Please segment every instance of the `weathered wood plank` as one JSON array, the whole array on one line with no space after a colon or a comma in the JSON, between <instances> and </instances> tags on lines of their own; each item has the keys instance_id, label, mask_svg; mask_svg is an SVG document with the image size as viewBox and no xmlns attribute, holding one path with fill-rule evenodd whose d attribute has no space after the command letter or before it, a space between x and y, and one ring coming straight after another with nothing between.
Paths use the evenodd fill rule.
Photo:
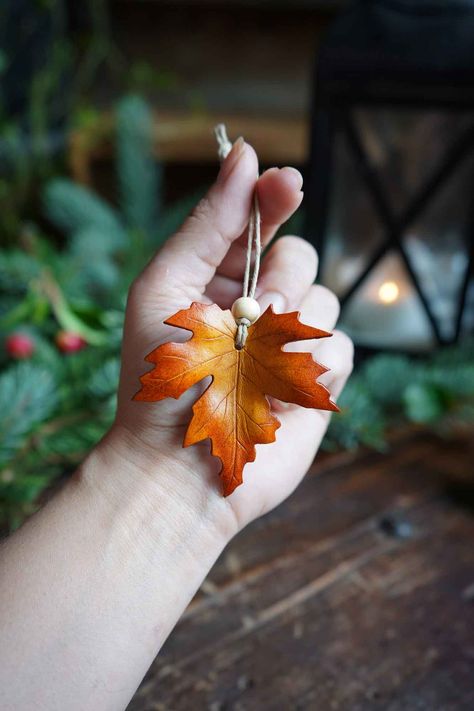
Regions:
<instances>
[{"instance_id":1,"label":"weathered wood plank","mask_svg":"<svg viewBox=\"0 0 474 711\"><path fill-rule=\"evenodd\" d=\"M474 519L469 509L459 507L452 496L453 472L455 483L471 470L472 444L443 445L428 437L399 445L389 458L370 454L334 468L331 459L317 465L296 494L278 510L255 525L230 545L210 577L209 595L200 595L191 605L129 706L130 710L167 709L350 709L404 711L408 709L471 709L474 704L474 632L472 621L474 598ZM233 549L239 565L225 562Z\"/></svg>"},{"instance_id":2,"label":"weathered wood plank","mask_svg":"<svg viewBox=\"0 0 474 711\"><path fill-rule=\"evenodd\" d=\"M285 504L243 531L218 561L210 577L211 581L218 585L242 575L250 569L271 564L289 552L303 550L308 543L326 538L390 507L396 508L398 502L422 492L426 495L444 490L449 484L455 485L456 461L465 464L474 453L466 440L454 445L450 453L428 437L404 440L387 456L373 452L365 453L357 457L353 455L339 455L317 459L302 485ZM432 457L435 446L436 457Z\"/></svg>"},{"instance_id":3,"label":"weathered wood plank","mask_svg":"<svg viewBox=\"0 0 474 711\"><path fill-rule=\"evenodd\" d=\"M223 112L215 113L211 112L194 114L168 110L157 113L155 117L154 135L155 155L165 163L200 164L205 163L218 164L214 126L218 123L225 123L232 141L241 135L256 149L262 163L270 165L302 165L306 160L308 148L307 121L302 117L265 117L241 116ZM77 129L71 133L69 142L68 161L74 180L86 185L93 185L92 169L94 162L100 160L111 159L113 152L114 123L111 114L105 113L93 127Z\"/></svg>"}]
</instances>

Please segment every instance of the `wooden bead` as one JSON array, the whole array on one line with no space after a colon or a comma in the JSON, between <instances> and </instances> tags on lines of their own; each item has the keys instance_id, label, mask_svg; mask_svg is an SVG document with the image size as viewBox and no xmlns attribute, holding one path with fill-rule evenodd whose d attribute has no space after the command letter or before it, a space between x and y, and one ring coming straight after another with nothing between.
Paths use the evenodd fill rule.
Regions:
<instances>
[{"instance_id":1,"label":"wooden bead","mask_svg":"<svg viewBox=\"0 0 474 711\"><path fill-rule=\"evenodd\" d=\"M232 307L232 314L236 320L243 318L246 319L252 323L256 321L260 315L261 311L258 301L249 297L239 297L234 303Z\"/></svg>"}]
</instances>

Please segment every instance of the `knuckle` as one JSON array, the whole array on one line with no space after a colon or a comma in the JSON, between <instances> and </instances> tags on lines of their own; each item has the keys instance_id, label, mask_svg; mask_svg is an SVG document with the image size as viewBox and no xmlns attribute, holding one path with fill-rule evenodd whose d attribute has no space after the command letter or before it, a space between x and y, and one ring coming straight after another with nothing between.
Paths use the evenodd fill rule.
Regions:
<instances>
[{"instance_id":1,"label":"knuckle","mask_svg":"<svg viewBox=\"0 0 474 711\"><path fill-rule=\"evenodd\" d=\"M337 329L333 334L333 339L335 339L337 343L336 347L340 356L341 364L341 369L344 374L348 374L353 370L354 350L354 346L350 337L345 333Z\"/></svg>"},{"instance_id":2,"label":"knuckle","mask_svg":"<svg viewBox=\"0 0 474 711\"><path fill-rule=\"evenodd\" d=\"M299 257L299 262L304 265L305 268L311 276L311 280L314 281L316 275L318 264L318 256L314 247L308 242L302 238L298 237L293 238L296 242L295 246Z\"/></svg>"},{"instance_id":3,"label":"knuckle","mask_svg":"<svg viewBox=\"0 0 474 711\"><path fill-rule=\"evenodd\" d=\"M279 242L288 244L292 249L296 249L303 253L309 257L316 258L317 254L313 246L305 239L300 236L291 234L281 237Z\"/></svg>"},{"instance_id":4,"label":"knuckle","mask_svg":"<svg viewBox=\"0 0 474 711\"><path fill-rule=\"evenodd\" d=\"M213 209L210 201L208 197L204 195L198 202L194 207L191 212L189 216L188 221L190 225L197 224L197 226L202 227L202 225L206 225L212 222Z\"/></svg>"},{"instance_id":5,"label":"knuckle","mask_svg":"<svg viewBox=\"0 0 474 711\"><path fill-rule=\"evenodd\" d=\"M293 239L297 241L298 248L302 254L304 254L313 264L317 264L318 256L317 251L313 245L305 239L299 236L294 236Z\"/></svg>"},{"instance_id":6,"label":"knuckle","mask_svg":"<svg viewBox=\"0 0 474 711\"><path fill-rule=\"evenodd\" d=\"M286 248L293 254L298 254L299 258L304 258L310 265L312 267L317 265L318 255L313 245L303 238L295 235L286 235L279 240L277 244L281 243Z\"/></svg>"},{"instance_id":7,"label":"knuckle","mask_svg":"<svg viewBox=\"0 0 474 711\"><path fill-rule=\"evenodd\" d=\"M301 237L290 235L283 236L275 243L274 250L274 257L285 269L290 274L289 278L297 280L297 283L302 281L306 284L308 282L312 283L315 278L317 270L317 254L313 246Z\"/></svg>"},{"instance_id":8,"label":"knuckle","mask_svg":"<svg viewBox=\"0 0 474 711\"><path fill-rule=\"evenodd\" d=\"M212 242L216 244L216 247L228 249L229 245L234 235L220 224L214 207L209 196L203 196L195 206L186 220L180 232L180 236L185 239L188 236L195 236L204 233L210 237ZM219 263L218 257L215 262L213 257L205 259L214 267ZM196 246L193 248L196 253L200 254L200 249Z\"/></svg>"},{"instance_id":9,"label":"knuckle","mask_svg":"<svg viewBox=\"0 0 474 711\"><path fill-rule=\"evenodd\" d=\"M340 312L340 305L339 300L335 294L331 290L324 286L320 285L317 286L319 299L323 302L326 310L336 318L337 318Z\"/></svg>"}]
</instances>

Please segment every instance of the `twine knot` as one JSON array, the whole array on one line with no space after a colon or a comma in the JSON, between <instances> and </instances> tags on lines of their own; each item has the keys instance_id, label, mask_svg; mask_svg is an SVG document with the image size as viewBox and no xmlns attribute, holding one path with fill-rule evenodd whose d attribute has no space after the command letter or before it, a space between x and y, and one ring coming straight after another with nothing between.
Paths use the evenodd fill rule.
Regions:
<instances>
[{"instance_id":1,"label":"twine knot","mask_svg":"<svg viewBox=\"0 0 474 711\"><path fill-rule=\"evenodd\" d=\"M247 338L248 328L251 324L250 320L244 317L236 319L237 326L237 330L235 342L235 345L238 350L241 350L244 346Z\"/></svg>"},{"instance_id":2,"label":"twine knot","mask_svg":"<svg viewBox=\"0 0 474 711\"><path fill-rule=\"evenodd\" d=\"M228 138L225 125L223 124L216 125L214 130L216 138L218 145L218 155L220 160L223 161L228 155L232 148L232 144Z\"/></svg>"}]
</instances>

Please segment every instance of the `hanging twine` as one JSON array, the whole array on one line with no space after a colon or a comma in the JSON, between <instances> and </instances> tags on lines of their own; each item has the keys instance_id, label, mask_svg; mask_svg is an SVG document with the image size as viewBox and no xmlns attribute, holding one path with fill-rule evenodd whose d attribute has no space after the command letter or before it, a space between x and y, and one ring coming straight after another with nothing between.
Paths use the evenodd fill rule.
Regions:
<instances>
[{"instance_id":1,"label":"hanging twine","mask_svg":"<svg viewBox=\"0 0 474 711\"><path fill-rule=\"evenodd\" d=\"M260 212L257 191L255 190L253 195L252 206L249 217L246 262L243 282L242 297L255 298L256 287L260 267L261 251L260 216ZM229 140L227 134L226 129L224 124L219 124L214 128L218 146L218 154L221 161L225 159L232 148L232 144ZM248 327L252 324L247 318L239 318L235 320L238 326L236 335L235 344L237 349L242 349L245 343L247 337ZM253 263L253 272L252 269L252 260L253 250L255 250L255 257Z\"/></svg>"}]
</instances>

